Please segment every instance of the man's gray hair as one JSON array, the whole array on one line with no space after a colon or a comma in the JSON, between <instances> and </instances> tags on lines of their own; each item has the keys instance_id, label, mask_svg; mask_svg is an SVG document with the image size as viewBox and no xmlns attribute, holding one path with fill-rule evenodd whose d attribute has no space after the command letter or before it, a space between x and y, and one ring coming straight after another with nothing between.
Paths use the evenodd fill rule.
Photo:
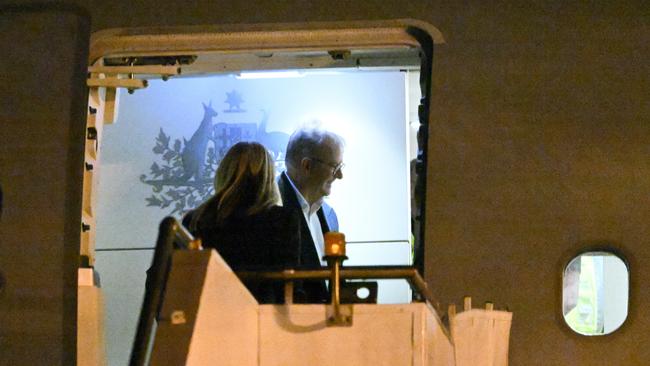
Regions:
<instances>
[{"instance_id":1,"label":"man's gray hair","mask_svg":"<svg viewBox=\"0 0 650 366\"><path fill-rule=\"evenodd\" d=\"M287 166L298 167L302 159L307 157L321 156L323 149L327 148L326 143L330 142L342 149L344 146L344 141L342 137L332 132L317 128L300 128L293 133L290 138L287 147L285 162Z\"/></svg>"}]
</instances>

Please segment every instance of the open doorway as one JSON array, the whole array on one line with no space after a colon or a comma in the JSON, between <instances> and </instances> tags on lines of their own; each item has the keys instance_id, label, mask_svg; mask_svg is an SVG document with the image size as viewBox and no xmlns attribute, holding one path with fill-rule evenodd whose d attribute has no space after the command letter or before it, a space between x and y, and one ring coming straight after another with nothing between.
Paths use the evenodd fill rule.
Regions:
<instances>
[{"instance_id":1,"label":"open doorway","mask_svg":"<svg viewBox=\"0 0 650 366\"><path fill-rule=\"evenodd\" d=\"M165 36L153 32L151 43L136 29L131 36L140 38L142 51L131 45L122 50L130 32L97 36L95 43L107 48L96 61L93 76L100 84L108 80L124 86L112 95L108 87L90 91L100 101L93 126L96 134L96 151L86 156L95 168L86 173L85 207L84 220L94 223L88 231L85 253L100 275L105 299L107 349L110 364L124 364L133 337L144 287L145 271L151 262L158 224L165 215L179 217L211 196L213 172L227 148L238 141L253 140L263 143L275 156L277 172L283 171L286 142L292 131L304 124L317 124L342 136L345 140L343 180L336 182L327 202L336 209L341 230L349 240L347 265L412 265L417 251L416 244L423 241L419 229L421 194L417 200L413 189L418 183L414 168L416 159L422 161L427 141L416 137L423 117L428 120L428 108L422 106L422 74L429 80L430 69L421 70L430 60L404 24L393 24L386 27L352 32L343 26L333 42L333 30L315 31L301 41L300 30L293 34L296 49L291 50L279 39L273 47L251 35L232 49L206 51L206 43L197 42L197 49L191 49L181 36L177 48L162 42L159 50L146 49ZM380 303L410 302L411 294L407 282L386 280L379 283L378 299ZM193 158L199 162L200 173L189 171L183 156L194 136L206 140L206 148ZM221 35L219 47L232 41ZM291 37L283 30L277 30L275 36ZM389 37L370 40L373 33ZM112 50L111 36L120 40ZM161 71L175 69L170 77ZM264 37L274 32L259 33ZM355 39L363 45L355 47ZM420 169L419 180L425 176Z\"/></svg>"}]
</instances>

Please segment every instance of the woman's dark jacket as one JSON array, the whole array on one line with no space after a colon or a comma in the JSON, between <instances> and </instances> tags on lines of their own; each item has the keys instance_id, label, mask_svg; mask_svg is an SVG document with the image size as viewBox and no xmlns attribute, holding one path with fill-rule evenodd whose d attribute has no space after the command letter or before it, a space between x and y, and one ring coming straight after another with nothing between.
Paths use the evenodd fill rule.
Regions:
<instances>
[{"instance_id":1,"label":"woman's dark jacket","mask_svg":"<svg viewBox=\"0 0 650 366\"><path fill-rule=\"evenodd\" d=\"M214 248L235 272L245 270L279 270L298 267L299 263L300 243L300 218L295 210L290 210L280 206L274 206L266 210L252 215L234 214L220 225L216 225L216 202L211 202L203 211L193 229L190 224L197 211L190 212L183 218L183 223L193 234L201 239L204 248ZM259 303L283 303L284 299L283 283L274 282L260 282L243 282Z\"/></svg>"}]
</instances>

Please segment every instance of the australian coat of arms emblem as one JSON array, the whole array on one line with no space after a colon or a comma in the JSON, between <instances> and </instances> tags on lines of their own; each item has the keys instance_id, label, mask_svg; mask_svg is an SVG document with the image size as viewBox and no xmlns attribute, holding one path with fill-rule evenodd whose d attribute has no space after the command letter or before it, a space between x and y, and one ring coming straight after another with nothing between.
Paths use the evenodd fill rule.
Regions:
<instances>
[{"instance_id":1,"label":"australian coat of arms emblem","mask_svg":"<svg viewBox=\"0 0 650 366\"><path fill-rule=\"evenodd\" d=\"M151 165L148 174L140 175L140 182L151 186L152 194L146 198L147 205L171 210L170 214L181 215L199 205L214 193L213 180L216 169L230 147L240 141L256 141L263 144L275 158L277 171L281 171L284 166L284 157L289 135L282 132L270 132L266 130L269 117L269 112L260 109L261 118L258 123L228 123L215 109L210 101L207 105L203 103L203 118L200 122L183 121L183 123L194 123L199 124L188 140L185 136L173 139L160 127L153 149L156 159ZM243 99L237 90L227 93L226 103L230 107L221 111L227 116L231 113L247 113L241 106Z\"/></svg>"}]
</instances>

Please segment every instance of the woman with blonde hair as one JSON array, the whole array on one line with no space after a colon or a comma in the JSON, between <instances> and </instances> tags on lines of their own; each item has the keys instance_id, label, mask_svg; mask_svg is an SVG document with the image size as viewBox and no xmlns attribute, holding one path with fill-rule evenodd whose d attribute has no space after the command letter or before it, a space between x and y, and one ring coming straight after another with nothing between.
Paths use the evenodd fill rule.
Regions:
<instances>
[{"instance_id":1,"label":"woman with blonde hair","mask_svg":"<svg viewBox=\"0 0 650 366\"><path fill-rule=\"evenodd\" d=\"M295 211L286 209L278 205L279 195L275 179L273 159L265 148L257 142L239 142L231 147L217 168L215 179L215 195L185 217L183 221L193 234L202 239L204 248L215 248L233 270L280 269L296 267L299 263L300 219ZM283 293L282 284L256 283L244 283L260 303L283 303Z\"/></svg>"}]
</instances>

